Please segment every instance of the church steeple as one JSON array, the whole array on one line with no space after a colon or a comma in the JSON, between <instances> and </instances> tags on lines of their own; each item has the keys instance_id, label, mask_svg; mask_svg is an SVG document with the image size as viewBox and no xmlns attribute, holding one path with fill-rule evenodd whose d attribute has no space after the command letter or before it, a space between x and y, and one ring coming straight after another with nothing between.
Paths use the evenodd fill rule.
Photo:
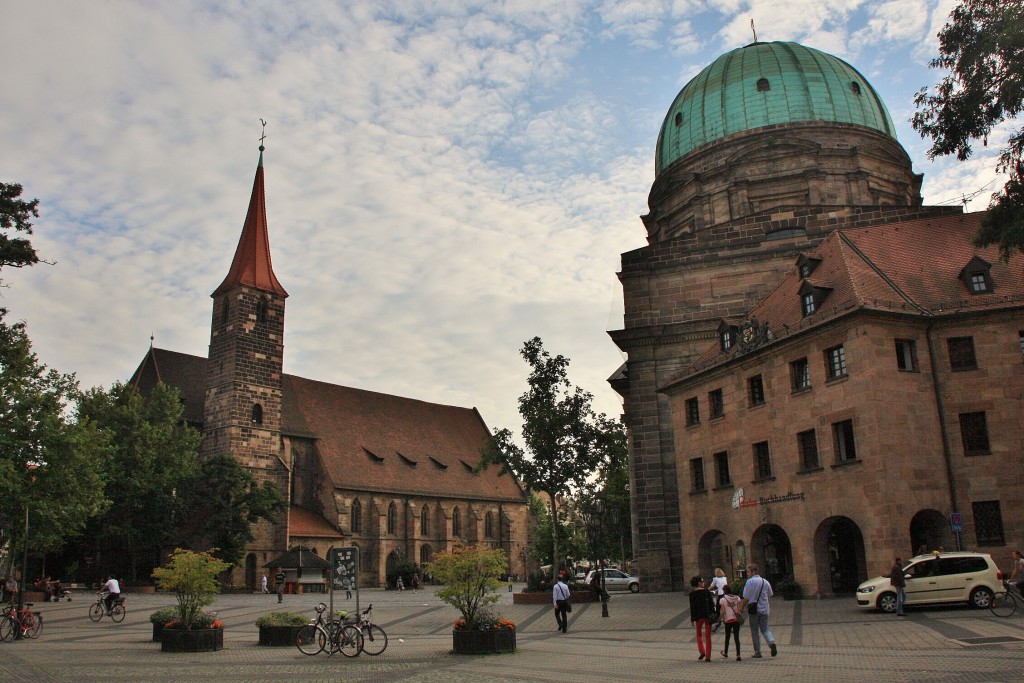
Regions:
<instances>
[{"instance_id":1,"label":"church steeple","mask_svg":"<svg viewBox=\"0 0 1024 683\"><path fill-rule=\"evenodd\" d=\"M246 218L229 273L211 296L215 297L238 286L242 285L286 297L287 293L276 277L273 271L269 240L265 201L263 155L264 147L261 143L259 159Z\"/></svg>"}]
</instances>

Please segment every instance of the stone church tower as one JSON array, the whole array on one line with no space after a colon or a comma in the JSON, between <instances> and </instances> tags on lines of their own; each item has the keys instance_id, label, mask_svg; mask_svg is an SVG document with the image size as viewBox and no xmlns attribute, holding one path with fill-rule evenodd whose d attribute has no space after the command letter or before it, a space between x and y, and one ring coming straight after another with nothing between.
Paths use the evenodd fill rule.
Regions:
<instances>
[{"instance_id":1,"label":"stone church tower","mask_svg":"<svg viewBox=\"0 0 1024 683\"><path fill-rule=\"evenodd\" d=\"M283 495L288 496L290 483L282 446L282 388L285 300L288 294L273 273L265 205L263 150L262 144L247 214L229 273L213 293L213 309L205 391L202 449L202 456L230 453L251 472L259 485L268 480L272 481ZM261 522L253 530L256 537L249 549L278 552L287 546L287 512L282 512L276 525Z\"/></svg>"}]
</instances>

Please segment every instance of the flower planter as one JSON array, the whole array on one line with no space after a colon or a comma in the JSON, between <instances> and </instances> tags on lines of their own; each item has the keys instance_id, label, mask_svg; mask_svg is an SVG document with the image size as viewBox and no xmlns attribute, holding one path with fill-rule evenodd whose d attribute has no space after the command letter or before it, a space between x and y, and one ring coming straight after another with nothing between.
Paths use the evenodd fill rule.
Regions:
<instances>
[{"instance_id":1,"label":"flower planter","mask_svg":"<svg viewBox=\"0 0 1024 683\"><path fill-rule=\"evenodd\" d=\"M164 628L162 633L161 648L162 652L203 652L214 651L223 649L223 628L196 629L192 630L184 629L170 629Z\"/></svg>"},{"instance_id":2,"label":"flower planter","mask_svg":"<svg viewBox=\"0 0 1024 683\"><path fill-rule=\"evenodd\" d=\"M296 642L296 634L306 626L259 626L259 645L266 646L294 646Z\"/></svg>"},{"instance_id":3,"label":"flower planter","mask_svg":"<svg viewBox=\"0 0 1024 683\"><path fill-rule=\"evenodd\" d=\"M514 629L488 629L486 630L453 630L453 650L455 654L489 654L511 652L516 651L516 633Z\"/></svg>"},{"instance_id":4,"label":"flower planter","mask_svg":"<svg viewBox=\"0 0 1024 683\"><path fill-rule=\"evenodd\" d=\"M162 638L164 629L164 624L153 623L152 642L162 642Z\"/></svg>"}]
</instances>

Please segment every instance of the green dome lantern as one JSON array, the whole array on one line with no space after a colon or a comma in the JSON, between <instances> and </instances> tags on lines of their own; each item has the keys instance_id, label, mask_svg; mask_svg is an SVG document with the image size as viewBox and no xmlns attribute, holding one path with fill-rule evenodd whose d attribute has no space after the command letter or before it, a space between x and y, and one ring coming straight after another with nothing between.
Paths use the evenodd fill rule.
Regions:
<instances>
[{"instance_id":1,"label":"green dome lantern","mask_svg":"<svg viewBox=\"0 0 1024 683\"><path fill-rule=\"evenodd\" d=\"M881 132L895 139L895 129L886 107L874 89L855 68L839 58L793 42L752 43L724 54L703 70L682 89L673 102L663 123L659 136L656 155L656 175L696 148L737 133L770 126L803 122L821 121L859 125Z\"/></svg>"}]
</instances>

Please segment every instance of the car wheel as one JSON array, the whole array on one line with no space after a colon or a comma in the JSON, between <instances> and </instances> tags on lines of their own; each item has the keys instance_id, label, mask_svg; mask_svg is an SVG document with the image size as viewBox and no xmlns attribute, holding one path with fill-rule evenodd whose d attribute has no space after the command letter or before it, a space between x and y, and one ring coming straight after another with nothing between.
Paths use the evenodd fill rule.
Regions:
<instances>
[{"instance_id":1,"label":"car wheel","mask_svg":"<svg viewBox=\"0 0 1024 683\"><path fill-rule=\"evenodd\" d=\"M638 593L640 589L639 584L635 582L629 584L629 591L632 593Z\"/></svg>"},{"instance_id":2,"label":"car wheel","mask_svg":"<svg viewBox=\"0 0 1024 683\"><path fill-rule=\"evenodd\" d=\"M970 595L969 603L971 607L979 609L987 609L991 607L994 597L992 591L984 587L979 587L972 591Z\"/></svg>"},{"instance_id":3,"label":"car wheel","mask_svg":"<svg viewBox=\"0 0 1024 683\"><path fill-rule=\"evenodd\" d=\"M889 592L883 592L877 599L876 605L879 610L888 613L894 613L896 610L896 605L897 599L895 593Z\"/></svg>"}]
</instances>

